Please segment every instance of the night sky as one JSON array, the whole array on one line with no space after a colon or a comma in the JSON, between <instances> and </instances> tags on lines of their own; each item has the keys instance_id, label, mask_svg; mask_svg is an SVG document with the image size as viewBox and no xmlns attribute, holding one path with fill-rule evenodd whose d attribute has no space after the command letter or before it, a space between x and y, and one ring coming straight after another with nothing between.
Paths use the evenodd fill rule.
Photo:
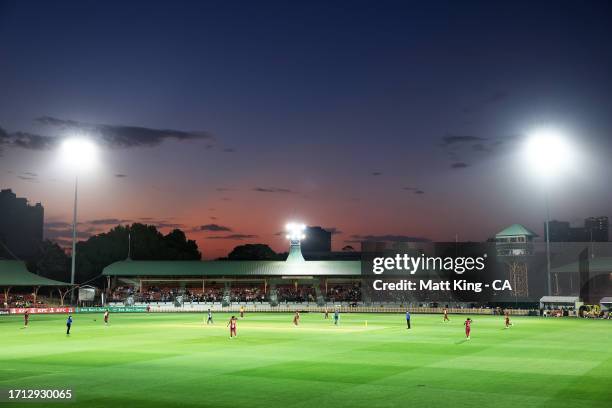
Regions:
<instances>
[{"instance_id":1,"label":"night sky","mask_svg":"<svg viewBox=\"0 0 612 408\"><path fill-rule=\"evenodd\" d=\"M46 206L46 237L64 243L69 236L74 177L58 165L58 140L75 134L90 136L100 145L99 168L80 177L79 229L82 239L121 223L141 221L158 225L164 232L177 226L197 241L206 258L222 256L237 244L263 242L280 251L287 245L278 233L289 219L334 229L334 249L363 239L421 237L439 240L484 240L510 223L521 223L541 233L545 214L543 187L521 160L521 144L532 129L551 125L565 133L580 153L574 172L558 177L550 191L552 217L577 223L589 215L612 215L612 163L612 3L606 1L292 2L250 2L0 1L0 186Z\"/></svg>"}]
</instances>

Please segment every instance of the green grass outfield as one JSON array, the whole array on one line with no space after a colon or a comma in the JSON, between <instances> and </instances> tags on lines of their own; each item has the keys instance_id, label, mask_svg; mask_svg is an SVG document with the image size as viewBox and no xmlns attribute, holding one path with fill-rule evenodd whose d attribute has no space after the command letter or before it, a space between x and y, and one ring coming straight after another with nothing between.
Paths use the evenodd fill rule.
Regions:
<instances>
[{"instance_id":1,"label":"green grass outfield","mask_svg":"<svg viewBox=\"0 0 612 408\"><path fill-rule=\"evenodd\" d=\"M30 327L23 329L22 316L0 316L0 388L73 388L77 400L66 405L76 407L249 407L367 408L380 407L612 407L612 322L555 318L513 317L514 328L503 329L503 317L473 316L472 340L464 341L463 316L451 315L451 323L442 323L441 315L413 315L413 329L406 331L404 316L399 314L342 314L340 326L336 327L320 314L303 314L301 327L293 327L291 314L249 314L238 322L238 339L228 340L227 314L215 314L215 326L205 326L203 314L112 314L110 327L104 327L100 314L76 314L71 337L65 335L64 316L31 315ZM8 406L35 407L51 404L0 403L0 407Z\"/></svg>"}]
</instances>

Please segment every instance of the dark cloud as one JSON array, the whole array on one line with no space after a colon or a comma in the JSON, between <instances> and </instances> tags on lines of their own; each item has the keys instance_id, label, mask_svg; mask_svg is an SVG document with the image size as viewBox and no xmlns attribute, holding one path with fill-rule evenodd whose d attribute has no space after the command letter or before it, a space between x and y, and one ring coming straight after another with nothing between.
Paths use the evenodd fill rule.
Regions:
<instances>
[{"instance_id":1,"label":"dark cloud","mask_svg":"<svg viewBox=\"0 0 612 408\"><path fill-rule=\"evenodd\" d=\"M369 173L373 176L379 176L383 174L384 173L376 171L374 172Z\"/></svg>"},{"instance_id":2,"label":"dark cloud","mask_svg":"<svg viewBox=\"0 0 612 408\"><path fill-rule=\"evenodd\" d=\"M342 231L335 227L324 227L323 229L329 232L333 235L338 235L343 233Z\"/></svg>"},{"instance_id":3,"label":"dark cloud","mask_svg":"<svg viewBox=\"0 0 612 408\"><path fill-rule=\"evenodd\" d=\"M227 153L232 153L236 152L236 149L232 148L225 148L221 151Z\"/></svg>"},{"instance_id":4,"label":"dark cloud","mask_svg":"<svg viewBox=\"0 0 612 408\"><path fill-rule=\"evenodd\" d=\"M426 238L422 237L417 237L401 235L391 235L393 234L385 235L351 235L351 240L345 240L345 242L360 242L364 241L377 242L429 242L430 240Z\"/></svg>"},{"instance_id":5,"label":"dark cloud","mask_svg":"<svg viewBox=\"0 0 612 408\"><path fill-rule=\"evenodd\" d=\"M159 129L135 126L100 124L93 124L70 120L61 119L48 116L44 116L34 119L36 123L60 130L63 133L70 133L83 134L96 139L102 144L114 148L126 148L144 146L157 146L167 139L172 139L180 141L205 139L214 140L213 136L209 133L204 131L184 131L172 129ZM62 138L20 131L10 133L0 127L0 146L17 147L30 150L48 150L57 146Z\"/></svg>"},{"instance_id":6,"label":"dark cloud","mask_svg":"<svg viewBox=\"0 0 612 408\"><path fill-rule=\"evenodd\" d=\"M442 145L447 146L466 143L483 142L488 139L476 136L468 135L458 135L448 134L442 138Z\"/></svg>"},{"instance_id":7,"label":"dark cloud","mask_svg":"<svg viewBox=\"0 0 612 408\"><path fill-rule=\"evenodd\" d=\"M36 123L58 129L64 132L77 133L85 134L100 140L103 143L112 148L127 148L145 146L155 146L161 144L164 140L171 139L180 141L205 139L212 140L215 138L209 133L204 131L186 131L171 129L160 129L137 126L116 125L102 124L94 124L70 120L61 119L48 116L44 116L36 119Z\"/></svg>"},{"instance_id":8,"label":"dark cloud","mask_svg":"<svg viewBox=\"0 0 612 408\"><path fill-rule=\"evenodd\" d=\"M214 236L208 237L208 239L223 240L238 240L251 239L258 238L258 236L257 235L245 234L229 234L231 235L221 236Z\"/></svg>"},{"instance_id":9,"label":"dark cloud","mask_svg":"<svg viewBox=\"0 0 612 408\"><path fill-rule=\"evenodd\" d=\"M221 187L214 189L218 192L223 192L232 191L232 189L228 188Z\"/></svg>"},{"instance_id":10,"label":"dark cloud","mask_svg":"<svg viewBox=\"0 0 612 408\"><path fill-rule=\"evenodd\" d=\"M72 224L64 221L49 221L51 222L46 222L44 225L45 228L53 229L62 228L67 228L72 226Z\"/></svg>"},{"instance_id":11,"label":"dark cloud","mask_svg":"<svg viewBox=\"0 0 612 408\"><path fill-rule=\"evenodd\" d=\"M199 229L201 231L222 232L231 232L232 230L231 228L224 226L212 223L213 224L208 224L200 226Z\"/></svg>"},{"instance_id":12,"label":"dark cloud","mask_svg":"<svg viewBox=\"0 0 612 408\"><path fill-rule=\"evenodd\" d=\"M185 224L175 223L168 219L159 219L152 217L141 217L136 220L145 224L150 225L156 226L158 228L181 228L185 227Z\"/></svg>"},{"instance_id":13,"label":"dark cloud","mask_svg":"<svg viewBox=\"0 0 612 408\"><path fill-rule=\"evenodd\" d=\"M453 163L449 166L453 169L461 169L469 167L469 164L464 162L456 162L454 163Z\"/></svg>"},{"instance_id":14,"label":"dark cloud","mask_svg":"<svg viewBox=\"0 0 612 408\"><path fill-rule=\"evenodd\" d=\"M256 187L252 189L254 190L252 191L267 193L295 193L295 192L289 189L284 188L270 187L266 188L262 187Z\"/></svg>"},{"instance_id":15,"label":"dark cloud","mask_svg":"<svg viewBox=\"0 0 612 408\"><path fill-rule=\"evenodd\" d=\"M32 150L48 150L56 146L59 140L57 137L46 136L25 132L6 133L3 129L4 134L0 138L0 145L15 147Z\"/></svg>"},{"instance_id":16,"label":"dark cloud","mask_svg":"<svg viewBox=\"0 0 612 408\"><path fill-rule=\"evenodd\" d=\"M38 175L37 173L29 172L22 172L21 174L17 175L17 179L18 178L21 180L31 182L38 182Z\"/></svg>"},{"instance_id":17,"label":"dark cloud","mask_svg":"<svg viewBox=\"0 0 612 408\"><path fill-rule=\"evenodd\" d=\"M49 223L46 223L44 229L44 237L53 241L59 242L64 241L71 242L72 238L72 225L67 223L63 226L49 227ZM96 233L96 230L93 228L77 228L77 239L86 239Z\"/></svg>"},{"instance_id":18,"label":"dark cloud","mask_svg":"<svg viewBox=\"0 0 612 408\"><path fill-rule=\"evenodd\" d=\"M209 219L213 220L217 220L219 218L215 216L210 216Z\"/></svg>"},{"instance_id":19,"label":"dark cloud","mask_svg":"<svg viewBox=\"0 0 612 408\"><path fill-rule=\"evenodd\" d=\"M472 150L476 152L489 153L493 150L488 146L481 143L476 144L472 145Z\"/></svg>"},{"instance_id":20,"label":"dark cloud","mask_svg":"<svg viewBox=\"0 0 612 408\"><path fill-rule=\"evenodd\" d=\"M424 191L417 187L404 187L403 190L412 192L413 194L420 195L425 194L425 191Z\"/></svg>"},{"instance_id":21,"label":"dark cloud","mask_svg":"<svg viewBox=\"0 0 612 408\"><path fill-rule=\"evenodd\" d=\"M38 182L38 179L35 177L23 175L19 175L16 177L24 181L34 182Z\"/></svg>"},{"instance_id":22,"label":"dark cloud","mask_svg":"<svg viewBox=\"0 0 612 408\"><path fill-rule=\"evenodd\" d=\"M128 176L126 174L118 173L114 175L114 177L119 178L127 178Z\"/></svg>"},{"instance_id":23,"label":"dark cloud","mask_svg":"<svg viewBox=\"0 0 612 408\"><path fill-rule=\"evenodd\" d=\"M113 218L107 218L103 219L96 219L87 221L88 224L95 225L117 225L129 223L131 222L130 220Z\"/></svg>"}]
</instances>

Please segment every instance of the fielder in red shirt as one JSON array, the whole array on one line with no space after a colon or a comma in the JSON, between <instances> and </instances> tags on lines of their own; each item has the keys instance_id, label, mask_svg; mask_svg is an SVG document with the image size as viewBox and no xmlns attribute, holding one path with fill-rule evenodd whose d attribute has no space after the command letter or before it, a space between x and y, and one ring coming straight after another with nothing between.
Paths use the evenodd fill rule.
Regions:
<instances>
[{"instance_id":1,"label":"fielder in red shirt","mask_svg":"<svg viewBox=\"0 0 612 408\"><path fill-rule=\"evenodd\" d=\"M465 325L465 329L466 339L469 340L470 338L471 326L472 320L468 317L465 322L464 325Z\"/></svg>"},{"instance_id":2,"label":"fielder in red shirt","mask_svg":"<svg viewBox=\"0 0 612 408\"><path fill-rule=\"evenodd\" d=\"M229 321L227 325L230 329L230 339L233 337L237 337L237 320L235 316L232 316Z\"/></svg>"}]
</instances>

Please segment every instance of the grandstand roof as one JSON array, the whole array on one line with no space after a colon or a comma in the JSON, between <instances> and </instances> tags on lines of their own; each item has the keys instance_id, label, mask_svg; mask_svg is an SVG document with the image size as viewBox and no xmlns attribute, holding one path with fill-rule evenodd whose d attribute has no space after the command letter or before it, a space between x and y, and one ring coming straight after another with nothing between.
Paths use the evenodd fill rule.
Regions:
<instances>
[{"instance_id":1,"label":"grandstand roof","mask_svg":"<svg viewBox=\"0 0 612 408\"><path fill-rule=\"evenodd\" d=\"M114 263L103 269L103 276L119 276L123 277L134 276L192 276L205 277L214 276L218 277L227 276L306 276L361 276L361 261L308 261L296 263L281 261L137 261L127 260Z\"/></svg>"},{"instance_id":2,"label":"grandstand roof","mask_svg":"<svg viewBox=\"0 0 612 408\"><path fill-rule=\"evenodd\" d=\"M69 284L62 282L46 278L32 273L28 271L24 262L23 261L9 260L0 260L0 286L4 287L11 286L69 286Z\"/></svg>"},{"instance_id":3,"label":"grandstand roof","mask_svg":"<svg viewBox=\"0 0 612 408\"><path fill-rule=\"evenodd\" d=\"M612 257L599 257L597 258L589 259L588 262L589 273L592 275L602 275L612 273ZM580 263L577 261L562 266L551 269L551 272L556 273L576 273L580 272Z\"/></svg>"}]
</instances>

